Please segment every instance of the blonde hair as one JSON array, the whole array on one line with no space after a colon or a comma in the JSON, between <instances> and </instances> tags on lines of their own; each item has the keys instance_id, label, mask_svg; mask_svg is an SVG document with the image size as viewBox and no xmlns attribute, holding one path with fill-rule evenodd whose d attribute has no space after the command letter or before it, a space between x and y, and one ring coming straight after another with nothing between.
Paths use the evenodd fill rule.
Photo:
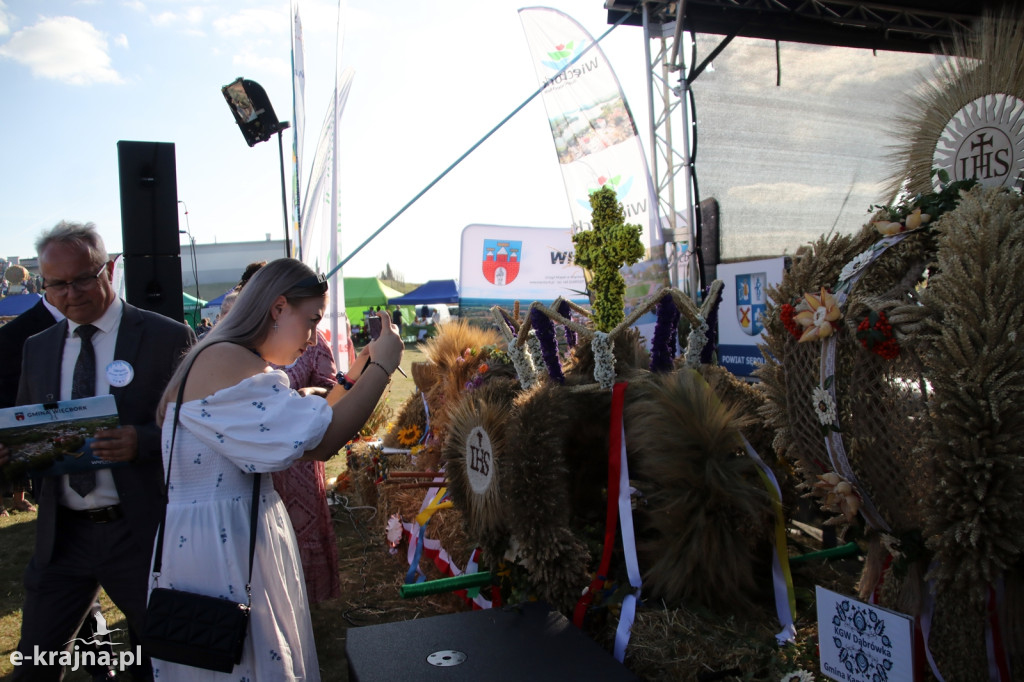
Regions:
<instances>
[{"instance_id":1,"label":"blonde hair","mask_svg":"<svg viewBox=\"0 0 1024 682\"><path fill-rule=\"evenodd\" d=\"M157 423L162 424L167 404L175 401L180 383L198 354L211 344L221 342L230 342L251 349L256 348L268 335L273 321L270 311L274 302L283 295L290 305L296 305L300 300L325 296L324 285L303 281L318 277L309 267L296 259L282 258L269 263L257 271L238 295L230 314L223 317L201 341L194 345L178 366L165 389L158 408Z\"/></svg>"}]
</instances>

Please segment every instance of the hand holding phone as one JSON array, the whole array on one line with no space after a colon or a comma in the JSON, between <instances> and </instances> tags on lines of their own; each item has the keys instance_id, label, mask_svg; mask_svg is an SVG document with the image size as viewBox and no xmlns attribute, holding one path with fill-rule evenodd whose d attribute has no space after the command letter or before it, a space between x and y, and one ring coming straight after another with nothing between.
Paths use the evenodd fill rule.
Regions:
<instances>
[{"instance_id":1,"label":"hand holding phone","mask_svg":"<svg viewBox=\"0 0 1024 682\"><path fill-rule=\"evenodd\" d=\"M382 329L382 319L378 316L372 316L368 318L368 328L370 339L375 340L380 336Z\"/></svg>"}]
</instances>

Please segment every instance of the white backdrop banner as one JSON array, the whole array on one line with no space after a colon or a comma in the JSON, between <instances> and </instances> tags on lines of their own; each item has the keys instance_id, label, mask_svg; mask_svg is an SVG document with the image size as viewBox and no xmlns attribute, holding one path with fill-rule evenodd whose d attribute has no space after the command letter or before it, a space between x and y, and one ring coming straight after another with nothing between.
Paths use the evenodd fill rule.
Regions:
<instances>
[{"instance_id":1,"label":"white backdrop banner","mask_svg":"<svg viewBox=\"0 0 1024 682\"><path fill-rule=\"evenodd\" d=\"M545 228L473 224L464 228L461 239L460 304L465 315L467 308L489 308L494 305L510 307L517 299L524 308L536 300L548 305L560 296L582 304L588 303L582 269L574 264L574 249L569 228Z\"/></svg>"}]
</instances>

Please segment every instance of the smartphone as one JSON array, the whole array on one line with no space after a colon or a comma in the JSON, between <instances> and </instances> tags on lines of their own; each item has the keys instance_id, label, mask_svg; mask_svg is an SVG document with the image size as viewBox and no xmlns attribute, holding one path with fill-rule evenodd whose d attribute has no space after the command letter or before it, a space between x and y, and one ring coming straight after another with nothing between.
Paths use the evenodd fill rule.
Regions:
<instances>
[{"instance_id":1,"label":"smartphone","mask_svg":"<svg viewBox=\"0 0 1024 682\"><path fill-rule=\"evenodd\" d=\"M382 320L379 316L368 317L368 327L369 335L371 340L376 340L379 336L382 330Z\"/></svg>"}]
</instances>

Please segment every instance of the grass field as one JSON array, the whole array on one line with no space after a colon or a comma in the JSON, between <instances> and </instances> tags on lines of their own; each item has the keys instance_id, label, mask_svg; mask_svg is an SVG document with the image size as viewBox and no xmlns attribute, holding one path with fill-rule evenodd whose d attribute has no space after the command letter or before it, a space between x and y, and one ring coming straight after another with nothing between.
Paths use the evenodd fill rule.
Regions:
<instances>
[{"instance_id":1,"label":"grass field","mask_svg":"<svg viewBox=\"0 0 1024 682\"><path fill-rule=\"evenodd\" d=\"M460 610L462 605L453 597L445 595L415 600L403 600L397 595L406 567L403 554L390 555L379 523L373 517L373 510L337 506L332 507L339 552L339 567L343 596L312 607L312 618L322 677L328 681L348 679L347 662L344 653L345 636L348 628L404 620ZM0 680L8 679L12 673L10 654L16 647L19 638L23 592L23 575L34 547L35 513L12 512L10 517L0 517L0 625ZM401 365L410 379L395 373L387 401L388 406L396 411L414 390L411 365L424 359L415 344L409 344ZM125 627L123 616L102 592L101 604L111 630ZM330 478L344 471L344 457L335 457L327 463L327 474ZM82 671L69 673L64 679L74 682L87 681L91 678Z\"/></svg>"}]
</instances>

